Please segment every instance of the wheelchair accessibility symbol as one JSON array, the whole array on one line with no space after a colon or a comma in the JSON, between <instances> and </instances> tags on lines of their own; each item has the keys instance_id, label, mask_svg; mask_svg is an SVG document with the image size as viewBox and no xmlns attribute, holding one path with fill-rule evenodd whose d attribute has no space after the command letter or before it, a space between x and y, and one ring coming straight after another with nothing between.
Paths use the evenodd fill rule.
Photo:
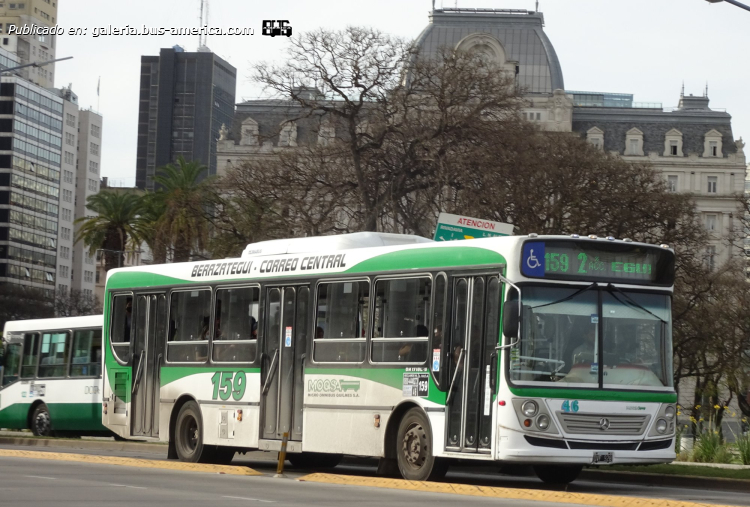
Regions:
<instances>
[{"instance_id":1,"label":"wheelchair accessibility symbol","mask_svg":"<svg viewBox=\"0 0 750 507\"><path fill-rule=\"evenodd\" d=\"M545 244L542 242L528 242L523 245L523 250L521 270L523 275L531 277L544 277L545 273L544 259L545 253Z\"/></svg>"},{"instance_id":2,"label":"wheelchair accessibility symbol","mask_svg":"<svg viewBox=\"0 0 750 507\"><path fill-rule=\"evenodd\" d=\"M534 250L530 248L530 253L528 258L527 259L527 264L528 268L533 270L539 268L541 264L540 264L538 260L534 255Z\"/></svg>"}]
</instances>

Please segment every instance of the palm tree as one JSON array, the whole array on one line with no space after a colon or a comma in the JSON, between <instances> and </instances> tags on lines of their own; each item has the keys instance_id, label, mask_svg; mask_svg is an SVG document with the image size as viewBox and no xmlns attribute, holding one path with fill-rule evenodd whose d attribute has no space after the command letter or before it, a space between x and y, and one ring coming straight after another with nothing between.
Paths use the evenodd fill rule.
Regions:
<instances>
[{"instance_id":1,"label":"palm tree","mask_svg":"<svg viewBox=\"0 0 750 507\"><path fill-rule=\"evenodd\" d=\"M138 194L107 191L102 191L88 197L86 207L90 210L97 213L97 216L79 218L74 222L81 225L76 234L75 242L82 241L88 246L90 252L100 249L104 250L105 271L123 265L125 249L129 246L139 246L142 240L141 225L141 215L143 208L142 198Z\"/></svg>"},{"instance_id":2,"label":"palm tree","mask_svg":"<svg viewBox=\"0 0 750 507\"><path fill-rule=\"evenodd\" d=\"M175 164L169 164L159 169L153 179L158 189L152 197L151 206L159 215L152 224L152 233L154 238L160 238L172 247L173 262L188 262L194 249L203 250L208 238L208 222L205 217L209 186L213 178L200 179L208 169L197 161L186 161L181 155ZM157 241L157 251L159 246Z\"/></svg>"}]
</instances>

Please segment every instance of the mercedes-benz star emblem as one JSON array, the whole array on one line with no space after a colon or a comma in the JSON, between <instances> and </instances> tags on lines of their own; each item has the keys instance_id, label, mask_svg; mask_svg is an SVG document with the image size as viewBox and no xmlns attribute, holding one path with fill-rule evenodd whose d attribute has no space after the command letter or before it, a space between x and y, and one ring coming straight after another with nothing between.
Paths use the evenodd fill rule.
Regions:
<instances>
[{"instance_id":1,"label":"mercedes-benz star emblem","mask_svg":"<svg viewBox=\"0 0 750 507\"><path fill-rule=\"evenodd\" d=\"M609 428L610 424L610 423L609 419L605 418L601 418L599 422L600 429L603 431L605 431Z\"/></svg>"}]
</instances>

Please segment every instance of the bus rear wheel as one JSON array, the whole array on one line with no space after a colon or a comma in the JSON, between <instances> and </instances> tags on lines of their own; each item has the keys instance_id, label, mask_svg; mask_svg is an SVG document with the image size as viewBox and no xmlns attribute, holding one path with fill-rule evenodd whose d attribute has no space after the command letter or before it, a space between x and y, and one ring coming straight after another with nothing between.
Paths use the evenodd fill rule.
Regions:
<instances>
[{"instance_id":1,"label":"bus rear wheel","mask_svg":"<svg viewBox=\"0 0 750 507\"><path fill-rule=\"evenodd\" d=\"M201 414L197 403L193 401L188 401L181 408L178 414L175 426L174 435L175 449L178 457L181 461L190 462L203 462L210 459L208 449L204 449L203 440L203 431Z\"/></svg>"},{"instance_id":2,"label":"bus rear wheel","mask_svg":"<svg viewBox=\"0 0 750 507\"><path fill-rule=\"evenodd\" d=\"M31 427L33 435L38 436L52 436L53 434L51 419L46 405L42 403L36 406L31 419Z\"/></svg>"},{"instance_id":3,"label":"bus rear wheel","mask_svg":"<svg viewBox=\"0 0 750 507\"><path fill-rule=\"evenodd\" d=\"M417 408L413 408L408 411L400 422L396 442L396 454L399 471L404 479L417 481L436 480L444 476L448 468L448 461L434 457L432 437L429 422L423 411Z\"/></svg>"},{"instance_id":4,"label":"bus rear wheel","mask_svg":"<svg viewBox=\"0 0 750 507\"><path fill-rule=\"evenodd\" d=\"M533 468L539 479L548 484L560 485L564 485L568 484L576 479L582 470L582 465L535 465Z\"/></svg>"}]
</instances>

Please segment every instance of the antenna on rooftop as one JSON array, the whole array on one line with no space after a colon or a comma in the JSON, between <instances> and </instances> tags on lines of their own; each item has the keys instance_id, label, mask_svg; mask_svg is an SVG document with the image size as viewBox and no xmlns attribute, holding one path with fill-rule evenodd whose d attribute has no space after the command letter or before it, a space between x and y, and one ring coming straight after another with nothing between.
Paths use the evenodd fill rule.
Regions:
<instances>
[{"instance_id":1,"label":"antenna on rooftop","mask_svg":"<svg viewBox=\"0 0 750 507\"><path fill-rule=\"evenodd\" d=\"M708 84L706 81L705 94L704 92L704 97L708 97Z\"/></svg>"},{"instance_id":2,"label":"antenna on rooftop","mask_svg":"<svg viewBox=\"0 0 750 507\"><path fill-rule=\"evenodd\" d=\"M684 81L683 79L681 93L681 97L684 97Z\"/></svg>"},{"instance_id":3,"label":"antenna on rooftop","mask_svg":"<svg viewBox=\"0 0 750 507\"><path fill-rule=\"evenodd\" d=\"M207 45L207 33L202 32L203 27L208 24L209 14L209 0L200 0L200 13L199 36L199 42L198 46L199 48L203 47Z\"/></svg>"},{"instance_id":4,"label":"antenna on rooftop","mask_svg":"<svg viewBox=\"0 0 750 507\"><path fill-rule=\"evenodd\" d=\"M536 12L539 12L539 2L540 1L536 0L536 9L535 7Z\"/></svg>"}]
</instances>

